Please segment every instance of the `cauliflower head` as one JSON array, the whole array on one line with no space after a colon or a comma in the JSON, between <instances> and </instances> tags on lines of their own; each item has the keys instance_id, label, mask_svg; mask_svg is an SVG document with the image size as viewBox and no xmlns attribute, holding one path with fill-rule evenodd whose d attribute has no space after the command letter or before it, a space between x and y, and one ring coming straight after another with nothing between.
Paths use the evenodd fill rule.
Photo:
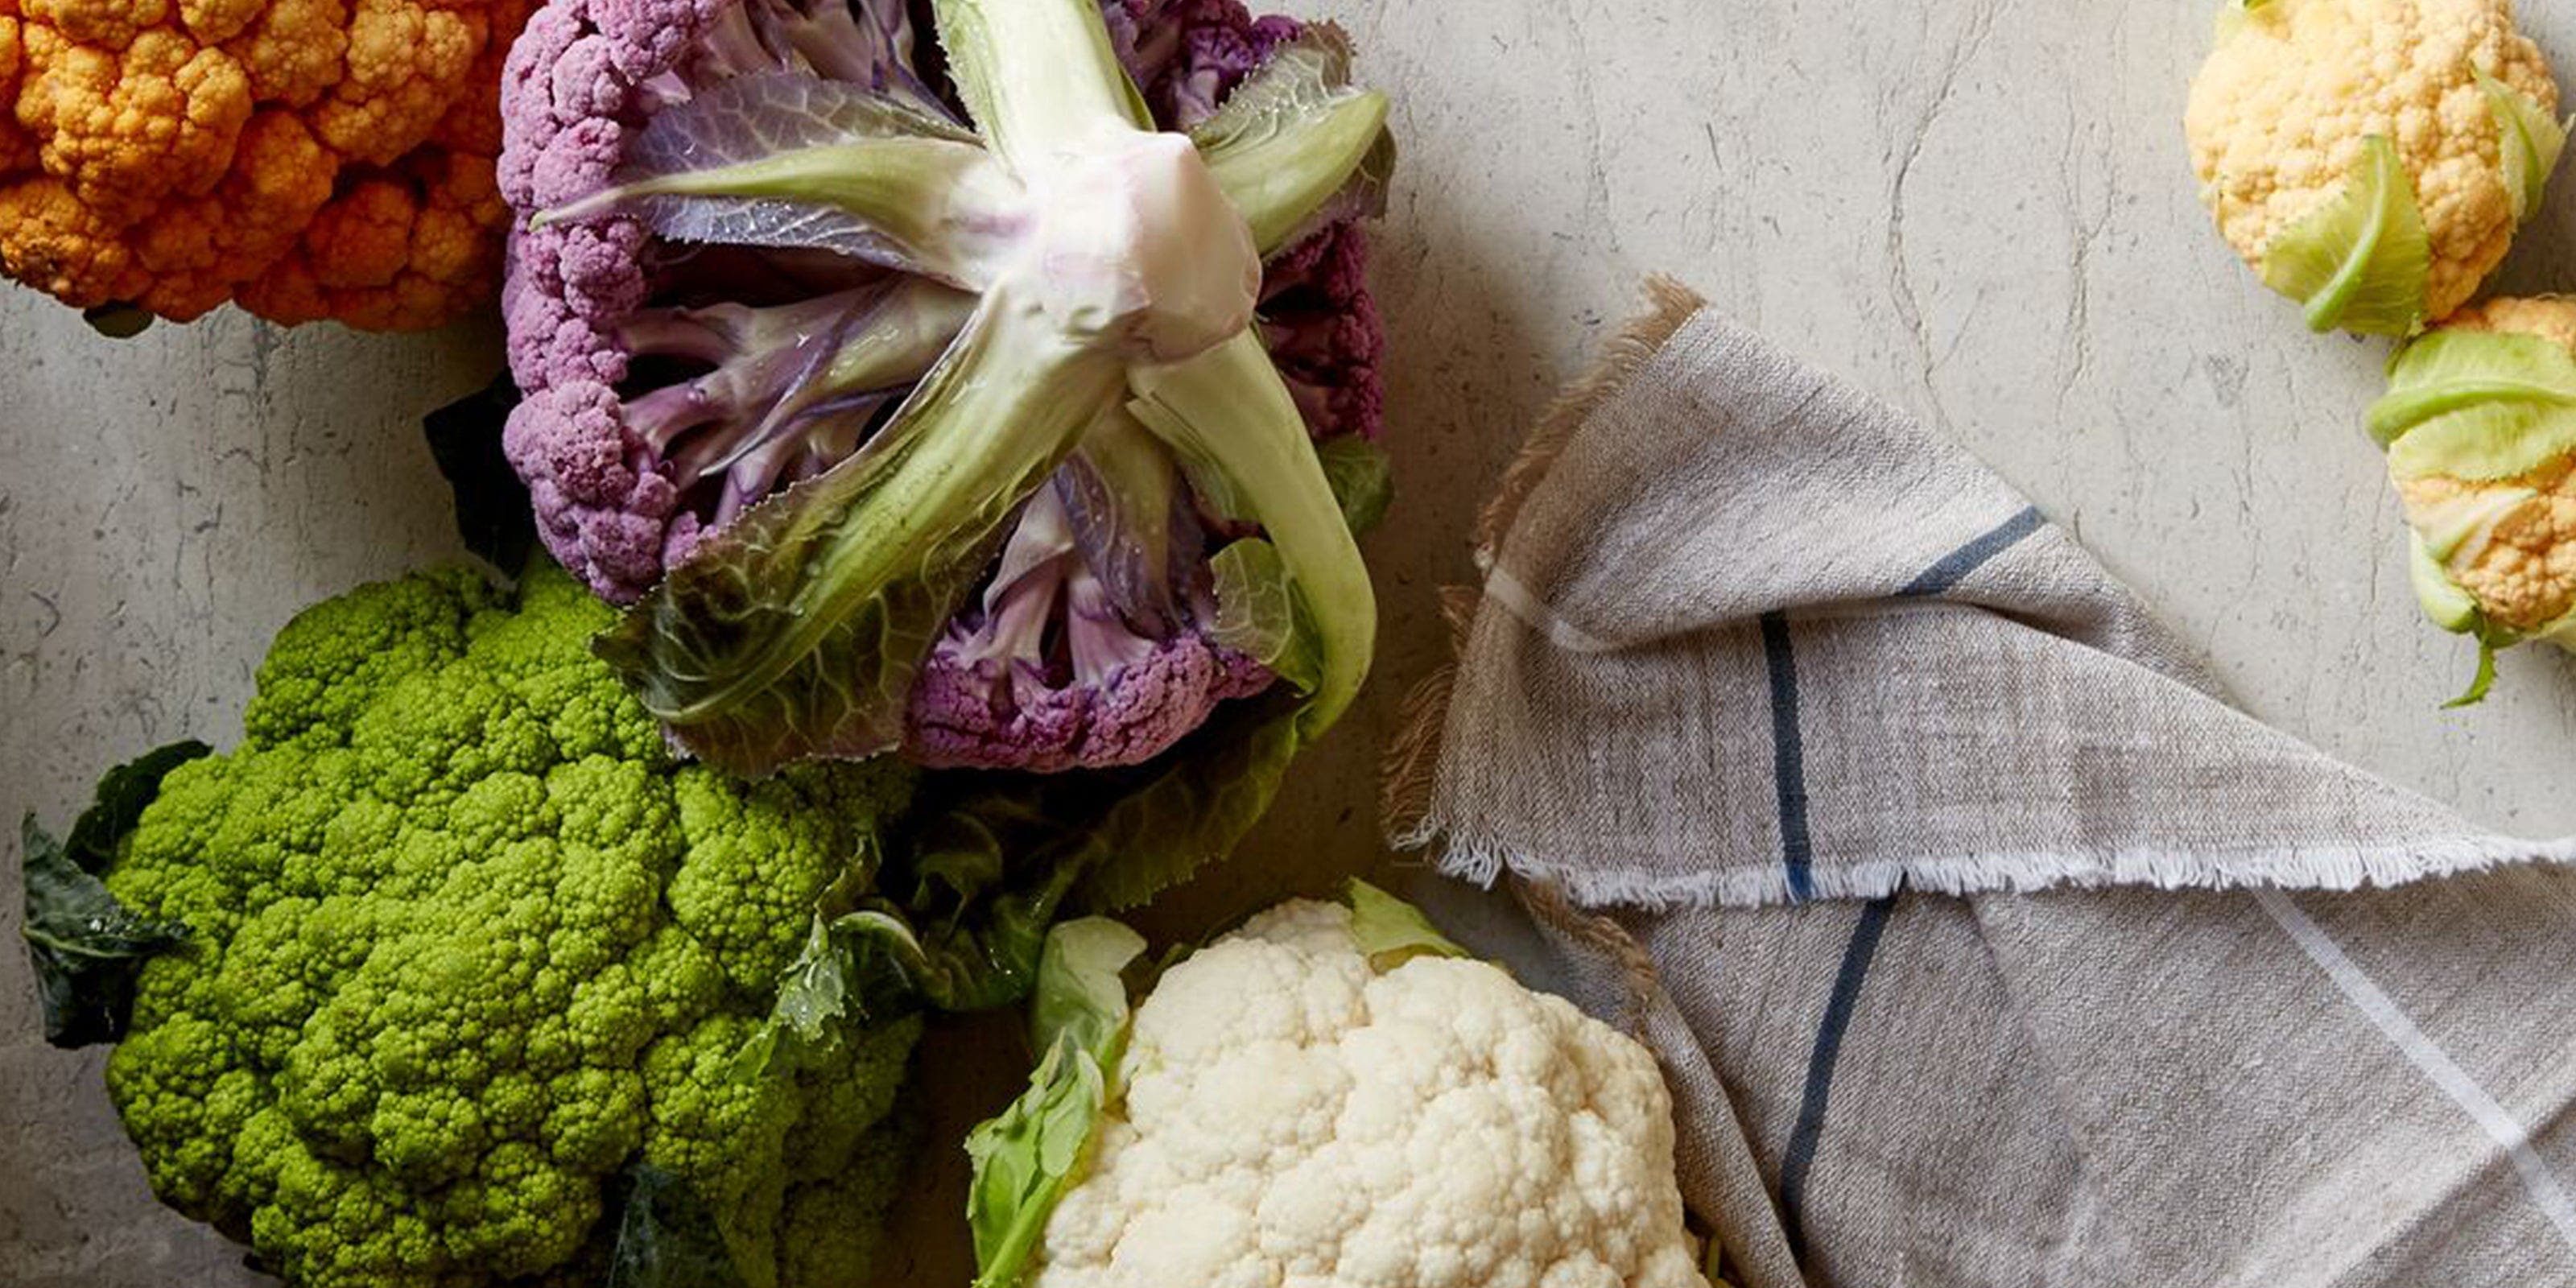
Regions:
<instances>
[{"instance_id":1,"label":"cauliflower head","mask_svg":"<svg viewBox=\"0 0 2576 1288\"><path fill-rule=\"evenodd\" d=\"M2222 14L2217 42L2191 86L2185 124L2192 163L2222 236L2273 288L2304 303L2312 327L2403 335L2460 307L2502 259L2518 226L2533 210L2564 141L2554 80L2536 45L2516 32L2511 0L2233 0Z\"/></svg>"},{"instance_id":2,"label":"cauliflower head","mask_svg":"<svg viewBox=\"0 0 2576 1288\"><path fill-rule=\"evenodd\" d=\"M1455 1288L1704 1287L1675 1180L1672 1109L1655 1060L1642 1046L1556 997L1527 990L1494 964L1466 959L1391 897L1355 885L1352 906L1297 900L1268 911L1169 969L1135 1012L1123 1055L1110 1061L1109 1095L1085 1165L1057 1202L1025 1264L1037 1288L1145 1288L1149 1285ZM1414 929L1394 945L1355 924L1391 908Z\"/></svg>"},{"instance_id":3,"label":"cauliflower head","mask_svg":"<svg viewBox=\"0 0 2576 1288\"><path fill-rule=\"evenodd\" d=\"M2496 649L2534 638L2576 649L2576 299L2499 297L2468 309L2401 351L2391 368L2389 392L2370 411L2371 430L2387 448L2390 471L2409 523L2413 581L2426 612L2440 627L2476 637L2482 646L2479 677L2466 701L2485 694Z\"/></svg>"},{"instance_id":4,"label":"cauliflower head","mask_svg":"<svg viewBox=\"0 0 2576 1288\"><path fill-rule=\"evenodd\" d=\"M130 1031L107 1063L108 1089L161 1198L243 1242L292 1285L439 1288L522 1280L598 1282L618 1225L611 1210L638 1167L678 1184L710 1217L752 1288L848 1284L862 1279L907 1146L896 1104L918 1021L845 1026L826 1053L746 1074L738 1064L804 934L815 896L912 792L910 772L893 763L799 769L753 784L673 760L652 723L587 646L612 613L562 572L546 567L508 596L459 568L369 586L308 609L282 630L261 669L239 748L171 771L106 873L107 888L130 909L189 928L182 946L151 959L137 978Z\"/></svg>"},{"instance_id":5,"label":"cauliflower head","mask_svg":"<svg viewBox=\"0 0 2576 1288\"><path fill-rule=\"evenodd\" d=\"M329 318L367 329L414 329L438 324L490 298L498 280L505 210L492 169L501 142L496 97L501 65L534 0L0 0L0 158L0 270L77 307L132 306L185 321L229 300L282 324Z\"/></svg>"}]
</instances>

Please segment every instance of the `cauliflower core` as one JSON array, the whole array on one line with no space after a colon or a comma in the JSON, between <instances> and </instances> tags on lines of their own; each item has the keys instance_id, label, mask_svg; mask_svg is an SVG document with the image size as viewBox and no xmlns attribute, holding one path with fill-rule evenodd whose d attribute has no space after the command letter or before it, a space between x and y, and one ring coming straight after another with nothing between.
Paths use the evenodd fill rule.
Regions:
<instances>
[{"instance_id":1,"label":"cauliflower core","mask_svg":"<svg viewBox=\"0 0 2576 1288\"><path fill-rule=\"evenodd\" d=\"M1092 1168L1052 1212L1030 1282L1038 1288L1333 1288L1340 1285L1416 1288L1704 1288L1675 1181L1671 1105L1654 1059L1641 1046L1558 998L1528 991L1488 962L1420 956L1379 975L1352 940L1348 908L1302 900L1277 907L1170 969L1134 1016L1123 1103L1102 1126Z\"/></svg>"},{"instance_id":2,"label":"cauliflower core","mask_svg":"<svg viewBox=\"0 0 2576 1288\"><path fill-rule=\"evenodd\" d=\"M2501 128L2479 70L2554 115L2558 90L2538 49L2515 30L2510 0L2269 0L2226 27L2191 87L2184 123L2194 168L2222 236L2258 271L2277 238L2340 194L2363 160L2365 139L2386 137L2411 180L2430 248L2423 315L2441 319L2465 302L2504 255L2517 226L2517 208L2504 171Z\"/></svg>"},{"instance_id":3,"label":"cauliflower core","mask_svg":"<svg viewBox=\"0 0 2576 1288\"><path fill-rule=\"evenodd\" d=\"M2439 475L2395 480L2410 523L2420 531L2440 526L2447 516L2475 511L2488 521L2444 563L2453 583L2469 594L2489 620L2521 634L2539 632L2576 612L2576 457L2560 455L2538 469L2510 479L2476 480ZM2497 298L2459 312L2445 326L2444 330L2532 335L2576 352L2576 298Z\"/></svg>"}]
</instances>

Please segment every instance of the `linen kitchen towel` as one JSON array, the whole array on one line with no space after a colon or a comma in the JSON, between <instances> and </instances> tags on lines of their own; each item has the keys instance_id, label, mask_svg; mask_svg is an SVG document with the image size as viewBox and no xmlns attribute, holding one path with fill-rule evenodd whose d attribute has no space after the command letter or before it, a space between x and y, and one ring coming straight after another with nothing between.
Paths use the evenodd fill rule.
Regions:
<instances>
[{"instance_id":1,"label":"linen kitchen towel","mask_svg":"<svg viewBox=\"0 0 2576 1288\"><path fill-rule=\"evenodd\" d=\"M1523 965L1636 1028L1663 1056L1679 1103L1685 1192L1745 1285L2576 1284L2576 871L2576 842L2503 838L2234 711L2203 668L2077 545L1962 451L1659 285L1655 309L1535 433L1478 535L1481 591L1460 605L1457 667L1426 691L1390 767L1389 825L1449 874L1520 890L1545 950Z\"/></svg>"}]
</instances>

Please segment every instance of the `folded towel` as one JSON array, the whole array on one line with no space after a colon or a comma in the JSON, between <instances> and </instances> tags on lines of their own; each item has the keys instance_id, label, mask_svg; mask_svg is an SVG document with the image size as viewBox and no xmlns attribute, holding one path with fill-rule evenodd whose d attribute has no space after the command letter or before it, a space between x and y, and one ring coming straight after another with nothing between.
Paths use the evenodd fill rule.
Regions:
<instances>
[{"instance_id":1,"label":"folded towel","mask_svg":"<svg viewBox=\"0 0 2576 1288\"><path fill-rule=\"evenodd\" d=\"M1390 826L1448 873L1486 884L1510 876L1544 934L1545 952L1525 965L1637 1028L1664 1058L1679 1101L1686 1196L1724 1241L1741 1284L2323 1285L2576 1282L2576 1130L2576 872L2576 841L2504 838L2235 711L2192 655L2067 536L1964 452L1660 286L1655 310L1535 434L1479 534L1480 592L1461 606L1458 663L1426 693L1390 770Z\"/></svg>"}]
</instances>

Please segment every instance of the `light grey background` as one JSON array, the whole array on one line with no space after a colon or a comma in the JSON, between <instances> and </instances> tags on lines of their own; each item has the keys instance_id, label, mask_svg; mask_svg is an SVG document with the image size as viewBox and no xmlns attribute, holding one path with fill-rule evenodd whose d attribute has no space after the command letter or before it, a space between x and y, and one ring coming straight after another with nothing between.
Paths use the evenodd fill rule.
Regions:
<instances>
[{"instance_id":1,"label":"light grey background","mask_svg":"<svg viewBox=\"0 0 2576 1288\"><path fill-rule=\"evenodd\" d=\"M1396 6L1315 0L1353 32L1367 78L1393 91L1405 158L1374 274L1393 335L1389 432L1402 494L1391 521L1369 541L1386 619L1372 694L1312 756L1249 851L1158 914L1184 928L1376 862L1374 764L1403 696L1443 649L1434 589L1469 575L1463 539L1477 504L1533 413L1630 309L1641 273L1670 271L1748 324L1952 432L2075 532L2208 654L2258 715L2508 832L2576 832L2576 662L2536 651L2509 656L2495 701L2463 714L2437 709L2469 677L2471 649L2421 624L2406 586L2395 506L2357 417L2377 387L2382 346L2311 335L2220 246L2194 199L2177 125L2207 6L1990 0L1895 6L1654 0L1465 0ZM301 604L452 552L445 491L417 437L418 414L480 384L499 361L488 322L425 337L366 337L323 326L285 333L228 312L116 343L35 294L0 288L0 821L30 809L59 824L104 765L183 735L229 744L267 638ZM0 944L0 1285L226 1285L249 1282L218 1242L154 1205L100 1091L97 1058L41 1047L22 957ZM2504 280L2528 291L2576 281L2576 192L2563 191L2527 234ZM2533 5L2525 21L2552 52L2576 51L2576 9ZM0 937L15 941L15 894L0 900ZM15 892L14 845L0 883Z\"/></svg>"}]
</instances>

